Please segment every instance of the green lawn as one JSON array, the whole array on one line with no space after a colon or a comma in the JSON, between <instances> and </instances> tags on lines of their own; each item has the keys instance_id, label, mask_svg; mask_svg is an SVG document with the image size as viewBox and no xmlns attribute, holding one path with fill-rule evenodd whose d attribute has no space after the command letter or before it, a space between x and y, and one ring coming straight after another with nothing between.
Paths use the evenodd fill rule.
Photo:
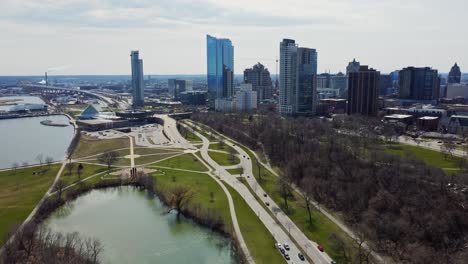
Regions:
<instances>
[{"instance_id":1,"label":"green lawn","mask_svg":"<svg viewBox=\"0 0 468 264\"><path fill-rule=\"evenodd\" d=\"M235 155L233 159L231 159L230 154L217 152L209 151L208 153L211 158L217 163L222 166L228 166L235 165L240 163L240 159L236 156Z\"/></svg>"},{"instance_id":2,"label":"green lawn","mask_svg":"<svg viewBox=\"0 0 468 264\"><path fill-rule=\"evenodd\" d=\"M39 166L30 168L21 169L17 169L15 174L14 170L0 172L0 245L3 243L7 233L14 225L22 223L27 217L49 188L56 176L61 164L56 164L49 167L43 166L41 170ZM33 175L33 172L43 172L39 175Z\"/></svg>"},{"instance_id":3,"label":"green lawn","mask_svg":"<svg viewBox=\"0 0 468 264\"><path fill-rule=\"evenodd\" d=\"M95 139L82 135L78 144L73 153L72 157L74 158L85 157L98 154L107 151L125 148L129 148L129 138L125 137L114 139L101 140Z\"/></svg>"},{"instance_id":4,"label":"green lawn","mask_svg":"<svg viewBox=\"0 0 468 264\"><path fill-rule=\"evenodd\" d=\"M135 164L138 165L142 165L149 164L168 158L178 154L176 153L169 153L165 154L161 154L149 155L141 156L135 159Z\"/></svg>"},{"instance_id":5,"label":"green lawn","mask_svg":"<svg viewBox=\"0 0 468 264\"><path fill-rule=\"evenodd\" d=\"M233 175L238 175L243 173L243 168L238 168L234 169L229 169L226 171Z\"/></svg>"},{"instance_id":6,"label":"green lawn","mask_svg":"<svg viewBox=\"0 0 468 264\"><path fill-rule=\"evenodd\" d=\"M286 261L275 246L276 241L258 217L252 210L241 196L231 187L225 184L229 191L233 199L237 218L244 240L256 264L266 264L285 263Z\"/></svg>"},{"instance_id":7,"label":"green lawn","mask_svg":"<svg viewBox=\"0 0 468 264\"><path fill-rule=\"evenodd\" d=\"M209 145L209 149L218 150L229 152L232 151L237 154L238 154L232 147L226 144L214 143L213 143Z\"/></svg>"},{"instance_id":8,"label":"green lawn","mask_svg":"<svg viewBox=\"0 0 468 264\"><path fill-rule=\"evenodd\" d=\"M318 211L314 210L312 214L312 226L308 221L308 214L302 199L298 193L294 192L294 197L288 198L288 205L289 209L288 216L304 233L310 239L324 246L328 254L339 263L342 259L341 255L337 246L329 237L333 234L337 234L351 249L353 245L352 239L324 215ZM262 177L262 181L259 180L258 168L255 157L250 150L242 146L241 147L246 151L253 162L252 163L253 173L260 185L271 198L285 211L284 201L277 191L277 184L278 178L269 171L262 165L260 165Z\"/></svg>"},{"instance_id":9,"label":"green lawn","mask_svg":"<svg viewBox=\"0 0 468 264\"><path fill-rule=\"evenodd\" d=\"M174 168L190 170L204 172L208 171L208 169L193 155L188 153L189 154L185 154L181 155L153 164L153 165L158 166Z\"/></svg>"},{"instance_id":10,"label":"green lawn","mask_svg":"<svg viewBox=\"0 0 468 264\"><path fill-rule=\"evenodd\" d=\"M386 153L395 155L404 156L406 152L410 152L414 154L418 158L422 160L427 164L441 168L458 168L457 162L462 158L456 157L449 157L445 158L444 154L440 152L433 150L428 149L421 147L402 144L396 144L394 145L388 145L384 148Z\"/></svg>"},{"instance_id":11,"label":"green lawn","mask_svg":"<svg viewBox=\"0 0 468 264\"><path fill-rule=\"evenodd\" d=\"M162 154L170 152L181 152L181 150L177 149L169 149L151 148L134 148L134 154L138 155L157 154Z\"/></svg>"},{"instance_id":12,"label":"green lawn","mask_svg":"<svg viewBox=\"0 0 468 264\"><path fill-rule=\"evenodd\" d=\"M185 128L187 131L185 135L181 133L184 138L190 142L202 142L202 139L196 135L191 131L187 128Z\"/></svg>"},{"instance_id":13,"label":"green lawn","mask_svg":"<svg viewBox=\"0 0 468 264\"><path fill-rule=\"evenodd\" d=\"M155 183L158 190L165 192L176 186L190 186L196 194L192 201L194 203L199 204L206 209L213 209L221 215L224 221L227 232L231 232L232 224L227 197L219 184L212 179L208 174L202 173L193 173L167 169L158 169L159 171L153 173L153 175L156 179ZM213 192L213 201L211 201L210 192Z\"/></svg>"},{"instance_id":14,"label":"green lawn","mask_svg":"<svg viewBox=\"0 0 468 264\"><path fill-rule=\"evenodd\" d=\"M107 166L103 166L87 164L81 164L83 165L83 169L82 174L80 178L78 178L77 170L79 163L73 163L74 165L73 169L70 176L68 169L66 167L65 170L64 170L60 179L65 182L69 185L93 175L102 172L107 171Z\"/></svg>"}]
</instances>

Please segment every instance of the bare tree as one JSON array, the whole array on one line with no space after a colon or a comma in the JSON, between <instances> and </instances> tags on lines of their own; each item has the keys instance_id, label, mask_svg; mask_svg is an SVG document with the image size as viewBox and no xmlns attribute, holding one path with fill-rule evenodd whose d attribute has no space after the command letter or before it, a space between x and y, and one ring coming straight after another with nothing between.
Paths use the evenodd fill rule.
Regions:
<instances>
[{"instance_id":1,"label":"bare tree","mask_svg":"<svg viewBox=\"0 0 468 264\"><path fill-rule=\"evenodd\" d=\"M65 165L66 167L67 172L68 170L68 175L71 176L72 176L72 172L74 168L74 163L68 162L70 163L68 163Z\"/></svg>"},{"instance_id":2,"label":"bare tree","mask_svg":"<svg viewBox=\"0 0 468 264\"><path fill-rule=\"evenodd\" d=\"M35 159L38 163L39 161L40 166L42 167L42 166L44 159L44 155L41 153L37 155Z\"/></svg>"},{"instance_id":3,"label":"bare tree","mask_svg":"<svg viewBox=\"0 0 468 264\"><path fill-rule=\"evenodd\" d=\"M232 162L234 162L235 158L236 151L232 148L229 148L229 160Z\"/></svg>"},{"instance_id":4,"label":"bare tree","mask_svg":"<svg viewBox=\"0 0 468 264\"><path fill-rule=\"evenodd\" d=\"M59 201L62 197L63 190L66 186L66 183L64 181L60 180L58 180L54 186L54 188L53 188L56 193L57 191L57 198Z\"/></svg>"},{"instance_id":5,"label":"bare tree","mask_svg":"<svg viewBox=\"0 0 468 264\"><path fill-rule=\"evenodd\" d=\"M225 143L224 139L221 138L219 142L220 143L218 143L220 148L223 149L225 145Z\"/></svg>"},{"instance_id":6,"label":"bare tree","mask_svg":"<svg viewBox=\"0 0 468 264\"><path fill-rule=\"evenodd\" d=\"M442 143L441 148L442 151L445 155L446 160L448 156L453 157L453 153L456 148L456 144L455 144L453 139L447 139Z\"/></svg>"},{"instance_id":7,"label":"bare tree","mask_svg":"<svg viewBox=\"0 0 468 264\"><path fill-rule=\"evenodd\" d=\"M288 203L288 199L291 195L292 193L292 189L291 182L289 178L285 176L280 176L278 181L277 184L277 189L282 198L283 198L284 204L286 211L289 211Z\"/></svg>"},{"instance_id":8,"label":"bare tree","mask_svg":"<svg viewBox=\"0 0 468 264\"><path fill-rule=\"evenodd\" d=\"M83 172L84 167L82 163L79 163L78 168L77 166L77 171L78 179L80 179Z\"/></svg>"},{"instance_id":9,"label":"bare tree","mask_svg":"<svg viewBox=\"0 0 468 264\"><path fill-rule=\"evenodd\" d=\"M118 160L118 156L117 152L113 151L107 151L98 156L98 161L107 165L108 167L108 172L110 169L112 164L113 164Z\"/></svg>"},{"instance_id":10,"label":"bare tree","mask_svg":"<svg viewBox=\"0 0 468 264\"><path fill-rule=\"evenodd\" d=\"M49 156L45 158L45 161L48 167L49 169L50 167L53 162L54 161L52 157Z\"/></svg>"},{"instance_id":11,"label":"bare tree","mask_svg":"<svg viewBox=\"0 0 468 264\"><path fill-rule=\"evenodd\" d=\"M170 203L172 207L170 211L176 208L177 212L178 217L182 211L190 202L195 195L195 193L192 189L185 186L178 186L176 187L175 187L169 191L171 196L171 198Z\"/></svg>"},{"instance_id":12,"label":"bare tree","mask_svg":"<svg viewBox=\"0 0 468 264\"><path fill-rule=\"evenodd\" d=\"M304 202L304 206L306 209L308 213L309 220L309 224L312 225L312 217L313 203L312 205L313 197L313 192L309 182L308 183L307 179L308 178L304 179L302 184L300 185L303 187L299 188L299 193L302 198Z\"/></svg>"},{"instance_id":13,"label":"bare tree","mask_svg":"<svg viewBox=\"0 0 468 264\"><path fill-rule=\"evenodd\" d=\"M15 161L12 165L12 167L14 170L14 174L16 174L16 171L19 166L20 165L16 162Z\"/></svg>"}]
</instances>

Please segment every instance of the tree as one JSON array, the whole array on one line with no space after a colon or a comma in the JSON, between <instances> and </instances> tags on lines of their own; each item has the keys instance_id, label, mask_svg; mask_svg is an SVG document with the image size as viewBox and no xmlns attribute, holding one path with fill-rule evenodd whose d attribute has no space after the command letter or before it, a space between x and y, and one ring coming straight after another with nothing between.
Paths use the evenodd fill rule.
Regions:
<instances>
[{"instance_id":1,"label":"tree","mask_svg":"<svg viewBox=\"0 0 468 264\"><path fill-rule=\"evenodd\" d=\"M214 192L211 191L209 195L210 195L210 202L213 203L214 201Z\"/></svg>"},{"instance_id":2,"label":"tree","mask_svg":"<svg viewBox=\"0 0 468 264\"><path fill-rule=\"evenodd\" d=\"M309 220L309 224L312 225L312 212L313 208L312 199L312 187L309 182L306 177L305 179L303 179L301 186L303 187L299 188L299 193L301 197L302 197L304 202L304 206L306 209L308 213Z\"/></svg>"},{"instance_id":3,"label":"tree","mask_svg":"<svg viewBox=\"0 0 468 264\"><path fill-rule=\"evenodd\" d=\"M42 169L43 159L44 161L44 155L41 153L37 155L35 159L38 163L39 161L39 163Z\"/></svg>"},{"instance_id":4,"label":"tree","mask_svg":"<svg viewBox=\"0 0 468 264\"><path fill-rule=\"evenodd\" d=\"M66 186L66 183L64 181L60 180L58 180L54 186L54 188L53 188L55 192L57 192L58 196L57 194L57 200L60 200L62 198L62 194L63 190Z\"/></svg>"},{"instance_id":5,"label":"tree","mask_svg":"<svg viewBox=\"0 0 468 264\"><path fill-rule=\"evenodd\" d=\"M50 167L53 162L54 161L52 157L49 156L45 158L45 161L48 167L49 169Z\"/></svg>"},{"instance_id":6,"label":"tree","mask_svg":"<svg viewBox=\"0 0 468 264\"><path fill-rule=\"evenodd\" d=\"M229 148L229 160L232 162L234 162L235 158L235 154L236 154L235 150L233 148Z\"/></svg>"},{"instance_id":7,"label":"tree","mask_svg":"<svg viewBox=\"0 0 468 264\"><path fill-rule=\"evenodd\" d=\"M225 143L224 139L220 139L219 144L219 146L222 150L224 148L225 144Z\"/></svg>"},{"instance_id":8,"label":"tree","mask_svg":"<svg viewBox=\"0 0 468 264\"><path fill-rule=\"evenodd\" d=\"M193 190L188 187L184 186L177 186L173 188L169 191L169 192L171 196L170 203L172 207L170 211L174 209L178 210L177 211L177 216L179 216L182 211L190 202L195 195L195 192L191 191Z\"/></svg>"},{"instance_id":9,"label":"tree","mask_svg":"<svg viewBox=\"0 0 468 264\"><path fill-rule=\"evenodd\" d=\"M453 139L445 139L440 148L445 155L446 160L448 156L453 157L453 152L456 148L456 144L455 144Z\"/></svg>"},{"instance_id":10,"label":"tree","mask_svg":"<svg viewBox=\"0 0 468 264\"><path fill-rule=\"evenodd\" d=\"M74 168L74 163L69 162L69 163L66 164L65 167L68 172L68 175L71 176L72 176L72 172Z\"/></svg>"},{"instance_id":11,"label":"tree","mask_svg":"<svg viewBox=\"0 0 468 264\"><path fill-rule=\"evenodd\" d=\"M84 167L81 162L80 164L79 162L78 168L77 166L77 171L78 179L80 179L83 171Z\"/></svg>"},{"instance_id":12,"label":"tree","mask_svg":"<svg viewBox=\"0 0 468 264\"><path fill-rule=\"evenodd\" d=\"M14 170L14 174L16 175L16 171L19 166L17 162L14 162L12 165L12 166Z\"/></svg>"},{"instance_id":13,"label":"tree","mask_svg":"<svg viewBox=\"0 0 468 264\"><path fill-rule=\"evenodd\" d=\"M285 176L280 176L278 181L277 184L277 188L279 193L283 199L286 211L289 211L288 202L287 204L288 199L292 192L292 188L291 183L289 178Z\"/></svg>"},{"instance_id":14,"label":"tree","mask_svg":"<svg viewBox=\"0 0 468 264\"><path fill-rule=\"evenodd\" d=\"M107 165L108 167L108 172L110 169L111 165L115 163L118 159L118 155L117 152L113 151L107 151L98 156L98 161Z\"/></svg>"}]
</instances>

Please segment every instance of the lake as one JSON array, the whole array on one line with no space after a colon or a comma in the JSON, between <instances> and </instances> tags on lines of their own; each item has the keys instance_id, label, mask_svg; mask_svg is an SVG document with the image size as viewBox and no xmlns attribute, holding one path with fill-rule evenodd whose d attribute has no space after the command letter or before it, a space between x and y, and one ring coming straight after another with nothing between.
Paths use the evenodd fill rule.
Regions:
<instances>
[{"instance_id":1,"label":"lake","mask_svg":"<svg viewBox=\"0 0 468 264\"><path fill-rule=\"evenodd\" d=\"M202 264L207 263L239 263L233 254L232 245L230 240L197 224L187 218L181 217L178 221L175 214L167 214L168 208L163 205L157 197L149 196L146 191L141 191L134 187L126 186L118 188L111 188L100 190L94 190L79 197L75 200L67 203L56 211L42 223L53 231L65 233L78 232L82 237L99 239L104 246L104 250L101 256L102 263L124 264L129 263L169 263L173 264L198 263Z\"/></svg>"},{"instance_id":2,"label":"lake","mask_svg":"<svg viewBox=\"0 0 468 264\"><path fill-rule=\"evenodd\" d=\"M0 168L10 168L15 161L20 165L24 162L31 164L35 164L39 162L35 159L39 154L43 154L44 158L51 157L56 161L63 160L67 149L74 135L74 127L70 125L66 127L59 127L47 126L40 124L40 121L46 120L50 120L55 123L68 124L70 119L63 115L56 115L58 116L36 117L9 119L4 119L0 120Z\"/></svg>"}]
</instances>

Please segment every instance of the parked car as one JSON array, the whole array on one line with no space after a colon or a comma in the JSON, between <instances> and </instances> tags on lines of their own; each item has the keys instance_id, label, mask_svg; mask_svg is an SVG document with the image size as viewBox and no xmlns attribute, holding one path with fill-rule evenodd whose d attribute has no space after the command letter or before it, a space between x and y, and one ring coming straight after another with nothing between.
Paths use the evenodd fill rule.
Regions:
<instances>
[{"instance_id":1,"label":"parked car","mask_svg":"<svg viewBox=\"0 0 468 264\"><path fill-rule=\"evenodd\" d=\"M284 256L286 260L290 260L290 258L289 254L285 253Z\"/></svg>"},{"instance_id":2,"label":"parked car","mask_svg":"<svg viewBox=\"0 0 468 264\"><path fill-rule=\"evenodd\" d=\"M332 259L331 264L337 264L337 262L333 260Z\"/></svg>"},{"instance_id":3,"label":"parked car","mask_svg":"<svg viewBox=\"0 0 468 264\"><path fill-rule=\"evenodd\" d=\"M286 250L290 250L290 248L288 244L286 243L284 243L284 247Z\"/></svg>"},{"instance_id":4,"label":"parked car","mask_svg":"<svg viewBox=\"0 0 468 264\"><path fill-rule=\"evenodd\" d=\"M324 252L324 247L322 245L318 245L317 247L319 251Z\"/></svg>"},{"instance_id":5,"label":"parked car","mask_svg":"<svg viewBox=\"0 0 468 264\"><path fill-rule=\"evenodd\" d=\"M298 258L302 261L306 260L305 259L304 255L302 253L298 253Z\"/></svg>"},{"instance_id":6,"label":"parked car","mask_svg":"<svg viewBox=\"0 0 468 264\"><path fill-rule=\"evenodd\" d=\"M286 251L282 248L280 248L280 251L283 255L285 252Z\"/></svg>"},{"instance_id":7,"label":"parked car","mask_svg":"<svg viewBox=\"0 0 468 264\"><path fill-rule=\"evenodd\" d=\"M267 194L265 193L262 195L265 197L267 197Z\"/></svg>"},{"instance_id":8,"label":"parked car","mask_svg":"<svg viewBox=\"0 0 468 264\"><path fill-rule=\"evenodd\" d=\"M270 205L269 202L265 202L266 206L269 206Z\"/></svg>"},{"instance_id":9,"label":"parked car","mask_svg":"<svg viewBox=\"0 0 468 264\"><path fill-rule=\"evenodd\" d=\"M276 246L279 250L281 248L281 244L279 243L277 243Z\"/></svg>"}]
</instances>

